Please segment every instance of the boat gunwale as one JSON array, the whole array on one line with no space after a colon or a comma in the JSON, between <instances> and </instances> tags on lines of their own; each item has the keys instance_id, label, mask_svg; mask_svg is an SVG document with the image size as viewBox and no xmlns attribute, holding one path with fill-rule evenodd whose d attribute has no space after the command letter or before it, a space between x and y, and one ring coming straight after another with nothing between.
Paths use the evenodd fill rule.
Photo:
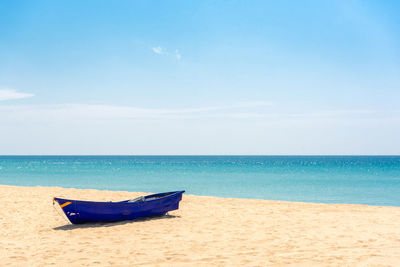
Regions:
<instances>
[{"instance_id":1,"label":"boat gunwale","mask_svg":"<svg viewBox=\"0 0 400 267\"><path fill-rule=\"evenodd\" d=\"M183 190L179 191L175 191L160 193L153 194L145 196L144 195L145 200L141 201L129 202L130 199L121 201L98 201L82 200L78 200L68 199L64 198L54 197L54 200L58 202L57 199L59 199L65 201L70 201L87 203L94 204L94 203L99 204L136 204L146 202L150 202L162 200L169 197L182 193L182 195L185 191L186 190ZM158 198L146 200L146 198L148 198L159 195L163 195L161 194L165 194L167 195Z\"/></svg>"}]
</instances>

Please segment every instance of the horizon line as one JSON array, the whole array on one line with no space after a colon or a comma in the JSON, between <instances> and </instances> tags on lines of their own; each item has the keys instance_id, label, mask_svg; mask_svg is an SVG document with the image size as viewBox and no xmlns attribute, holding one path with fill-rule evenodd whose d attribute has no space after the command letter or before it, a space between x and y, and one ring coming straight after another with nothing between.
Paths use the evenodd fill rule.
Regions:
<instances>
[{"instance_id":1,"label":"horizon line","mask_svg":"<svg viewBox=\"0 0 400 267\"><path fill-rule=\"evenodd\" d=\"M84 157L93 156L105 157L110 156L115 156L128 157L132 156L145 157L161 157L159 156L176 157L184 156L191 157L200 157L204 156L211 157L230 156L235 157L246 156L250 157L265 156L265 157L272 156L277 156L277 157L281 156L285 157L286 156L306 156L310 157L327 156L335 157L336 156L340 157L353 156L400 156L400 154L17 154L13 155L13 154L4 155L0 154L0 157L4 157L11 156L9 157L30 156L63 156L67 157L71 156L80 156Z\"/></svg>"}]
</instances>

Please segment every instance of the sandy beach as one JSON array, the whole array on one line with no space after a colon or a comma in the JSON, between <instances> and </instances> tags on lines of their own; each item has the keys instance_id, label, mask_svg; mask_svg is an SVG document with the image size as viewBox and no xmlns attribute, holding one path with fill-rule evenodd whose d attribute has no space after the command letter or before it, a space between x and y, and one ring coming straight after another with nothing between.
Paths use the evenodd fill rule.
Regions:
<instances>
[{"instance_id":1,"label":"sandy beach","mask_svg":"<svg viewBox=\"0 0 400 267\"><path fill-rule=\"evenodd\" d=\"M66 219L60 216L53 206L52 197L56 196L83 200L116 201L127 199L142 195L141 193L89 190L67 189L56 187L28 187L0 186L0 196L2 204L0 211L0 265L7 266L142 266L286 266L400 266L400 208L356 205L319 204L224 198L184 195L179 210L171 212L163 217L113 223L101 223L75 226L67 223Z\"/></svg>"}]
</instances>

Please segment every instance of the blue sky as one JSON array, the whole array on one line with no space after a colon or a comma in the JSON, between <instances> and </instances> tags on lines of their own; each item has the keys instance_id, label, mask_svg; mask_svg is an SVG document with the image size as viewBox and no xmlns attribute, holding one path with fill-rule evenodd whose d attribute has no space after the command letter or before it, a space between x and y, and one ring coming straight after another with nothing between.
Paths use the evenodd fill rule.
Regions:
<instances>
[{"instance_id":1,"label":"blue sky","mask_svg":"<svg viewBox=\"0 0 400 267\"><path fill-rule=\"evenodd\" d=\"M396 1L0 1L0 154L400 154L400 15L400 2Z\"/></svg>"}]
</instances>

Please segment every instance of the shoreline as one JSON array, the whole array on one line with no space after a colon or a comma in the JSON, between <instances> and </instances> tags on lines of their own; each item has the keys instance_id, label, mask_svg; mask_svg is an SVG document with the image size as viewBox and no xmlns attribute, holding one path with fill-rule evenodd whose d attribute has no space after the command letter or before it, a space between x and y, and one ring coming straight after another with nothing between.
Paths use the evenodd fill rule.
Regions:
<instances>
[{"instance_id":1,"label":"shoreline","mask_svg":"<svg viewBox=\"0 0 400 267\"><path fill-rule=\"evenodd\" d=\"M228 199L243 200L256 200L272 202L292 203L303 204L331 205L348 205L352 206L354 205L358 206L379 207L387 207L400 208L400 206L382 205L373 205L353 203L336 203L314 202L295 201L285 200L266 199L258 198L251 198L229 197L219 196L205 195L201 195L187 194L185 191L184 195L187 196L199 197ZM0 184L0 188L3 187L31 188L52 188L56 189L77 190L93 190L101 192L112 192L129 193L137 195L137 194L144 195L154 194L160 192L139 192L135 191L117 190L106 189L86 188L60 187L62 186L43 186L39 185L29 186L14 185ZM76 200L89 200L91 199L86 199L82 198ZM178 188L177 191L182 190ZM98 201L93 199L92 199L94 201Z\"/></svg>"},{"instance_id":2,"label":"shoreline","mask_svg":"<svg viewBox=\"0 0 400 267\"><path fill-rule=\"evenodd\" d=\"M226 266L257 265L265 266L298 265L308 266L323 265L374 265L397 266L400 260L400 207L363 205L357 204L328 204L251 199L227 198L189 195L184 194L179 208L162 217L112 223L100 223L77 226L68 224L53 208L52 196L62 196L74 199L102 201L120 201L148 193L36 186L30 187L0 185L0 196L3 206L0 212L0 247L6 248L0 254L0 260L3 264L13 266L28 265L113 266L130 266L134 265L159 266L207 266L211 265Z\"/></svg>"}]
</instances>

